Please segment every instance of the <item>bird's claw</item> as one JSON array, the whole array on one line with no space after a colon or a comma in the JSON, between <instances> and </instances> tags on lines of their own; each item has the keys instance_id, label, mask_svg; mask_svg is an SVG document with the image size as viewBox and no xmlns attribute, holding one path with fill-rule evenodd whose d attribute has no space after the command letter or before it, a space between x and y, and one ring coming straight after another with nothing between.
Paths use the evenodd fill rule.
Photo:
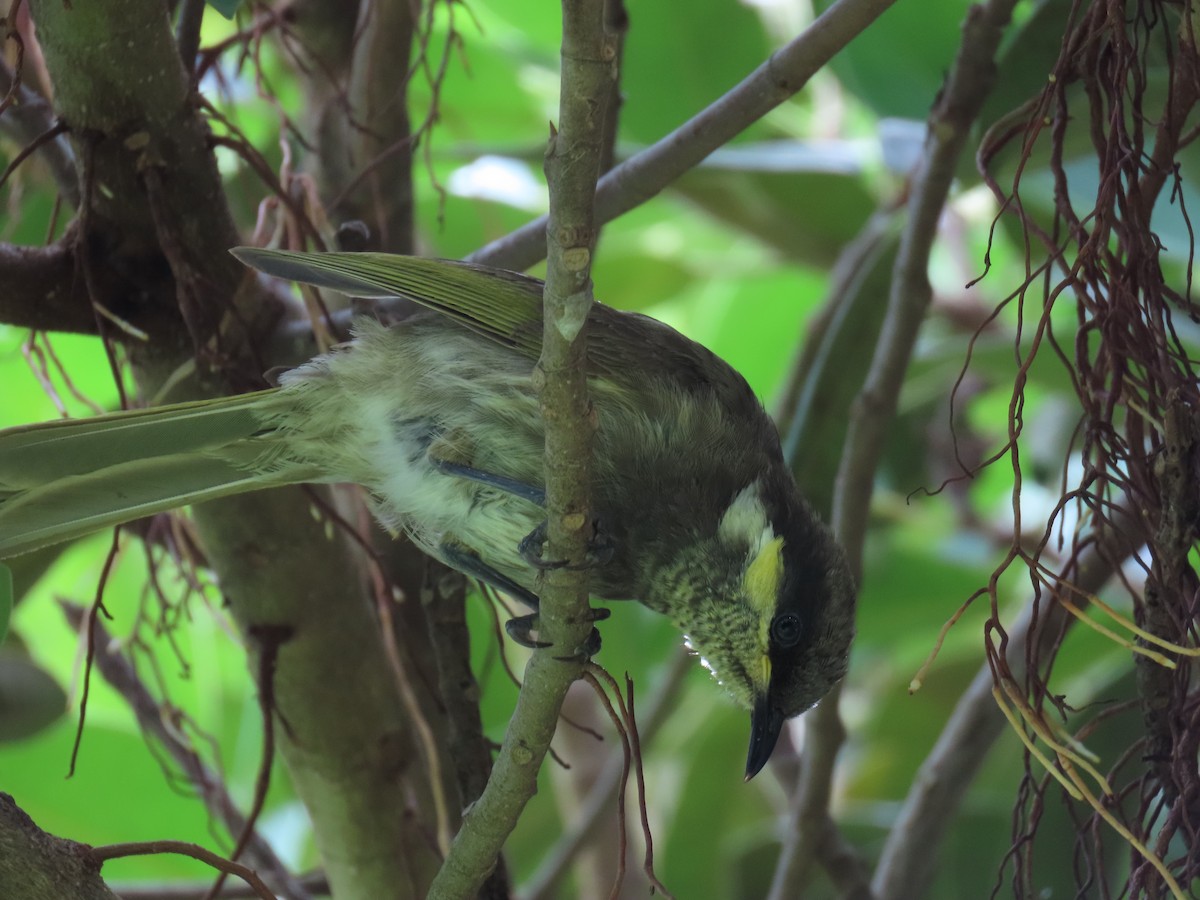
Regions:
<instances>
[{"instance_id":1,"label":"bird's claw","mask_svg":"<svg viewBox=\"0 0 1200 900\"><path fill-rule=\"evenodd\" d=\"M529 649L540 649L552 646L549 642L540 641L531 636L538 630L538 617L536 612L522 616L512 618L505 623L505 629L511 639L520 645Z\"/></svg>"},{"instance_id":2,"label":"bird's claw","mask_svg":"<svg viewBox=\"0 0 1200 900\"><path fill-rule=\"evenodd\" d=\"M538 615L533 613L508 620L505 624L506 631L515 642L529 649L543 649L553 645L548 642L542 641L532 636L538 631ZM601 635L594 626L584 642L574 653L564 656L555 656L556 661L586 661L598 653L601 647ZM590 608L585 621L598 622L607 619L612 614L608 608Z\"/></svg>"},{"instance_id":3,"label":"bird's claw","mask_svg":"<svg viewBox=\"0 0 1200 900\"><path fill-rule=\"evenodd\" d=\"M610 562L615 553L615 545L602 527L602 520L598 517L593 520L592 536L588 544L587 553L583 562L577 564L564 560L547 560L542 557L547 537L547 523L544 519L540 524L522 539L518 546L518 551L523 560L532 567L541 571L565 569L569 571L577 571L600 567Z\"/></svg>"}]
</instances>

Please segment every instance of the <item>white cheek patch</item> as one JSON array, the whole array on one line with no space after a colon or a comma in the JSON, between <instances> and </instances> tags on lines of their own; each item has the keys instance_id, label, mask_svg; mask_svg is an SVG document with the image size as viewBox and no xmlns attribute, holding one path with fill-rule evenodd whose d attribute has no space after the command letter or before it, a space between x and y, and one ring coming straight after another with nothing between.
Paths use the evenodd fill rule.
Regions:
<instances>
[{"instance_id":1,"label":"white cheek patch","mask_svg":"<svg viewBox=\"0 0 1200 900\"><path fill-rule=\"evenodd\" d=\"M718 535L725 543L734 545L741 544L746 546L751 557L758 556L764 545L774 537L774 532L760 497L759 485L756 480L738 493L722 517L718 527Z\"/></svg>"}]
</instances>

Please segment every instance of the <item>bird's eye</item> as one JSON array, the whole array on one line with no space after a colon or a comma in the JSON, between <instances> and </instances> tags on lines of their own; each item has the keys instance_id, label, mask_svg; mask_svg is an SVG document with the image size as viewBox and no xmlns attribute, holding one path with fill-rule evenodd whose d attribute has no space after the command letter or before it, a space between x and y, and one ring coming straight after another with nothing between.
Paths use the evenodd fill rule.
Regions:
<instances>
[{"instance_id":1,"label":"bird's eye","mask_svg":"<svg viewBox=\"0 0 1200 900\"><path fill-rule=\"evenodd\" d=\"M775 617L770 626L771 637L776 645L783 649L790 649L798 645L801 635L801 624L798 616L793 613L784 613Z\"/></svg>"}]
</instances>

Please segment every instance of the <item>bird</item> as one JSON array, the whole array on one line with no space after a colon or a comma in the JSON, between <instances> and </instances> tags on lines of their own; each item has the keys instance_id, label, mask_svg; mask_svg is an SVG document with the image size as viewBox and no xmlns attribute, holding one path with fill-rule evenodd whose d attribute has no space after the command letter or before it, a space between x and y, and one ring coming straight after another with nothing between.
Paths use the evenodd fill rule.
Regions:
<instances>
[{"instance_id":1,"label":"bird","mask_svg":"<svg viewBox=\"0 0 1200 900\"><path fill-rule=\"evenodd\" d=\"M543 282L520 274L457 261L364 252L311 253L235 247L234 256L260 272L369 299L400 297L415 301L419 311L391 325L361 317L350 340L277 377L277 387L246 394L0 430L0 559L185 505L284 484L353 482L363 486L379 522L453 568L536 607L544 520L544 433L533 377L542 346ZM713 352L653 318L593 302L587 313L586 374L595 421L591 494L597 531L588 578L592 597L600 602L634 600L669 619L735 702L751 713L746 781L766 765L786 720L809 709L845 675L854 629L856 586L844 550L802 495L784 458L775 425L744 378ZM510 633L535 645L527 616Z\"/></svg>"}]
</instances>

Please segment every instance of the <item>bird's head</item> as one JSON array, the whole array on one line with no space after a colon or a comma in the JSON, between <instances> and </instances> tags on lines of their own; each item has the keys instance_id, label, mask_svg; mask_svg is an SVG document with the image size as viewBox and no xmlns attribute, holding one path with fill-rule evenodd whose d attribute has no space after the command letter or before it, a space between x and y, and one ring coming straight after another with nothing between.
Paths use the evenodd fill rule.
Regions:
<instances>
[{"instance_id":1,"label":"bird's head","mask_svg":"<svg viewBox=\"0 0 1200 900\"><path fill-rule=\"evenodd\" d=\"M701 542L674 567L668 589L676 596L662 606L686 635L688 644L735 700L751 712L751 733L745 778L752 778L768 761L785 720L809 709L845 674L854 630L855 587L844 553L826 526L807 508L788 476L776 483L760 478L738 493L720 519L716 534Z\"/></svg>"}]
</instances>

